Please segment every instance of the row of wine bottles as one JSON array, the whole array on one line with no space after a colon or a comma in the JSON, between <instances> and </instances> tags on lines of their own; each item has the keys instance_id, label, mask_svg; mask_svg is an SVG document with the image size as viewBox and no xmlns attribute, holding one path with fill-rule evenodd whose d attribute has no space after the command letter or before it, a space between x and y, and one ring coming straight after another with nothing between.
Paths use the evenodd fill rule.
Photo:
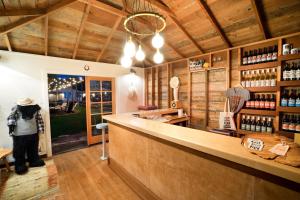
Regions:
<instances>
[{"instance_id":1,"label":"row of wine bottles","mask_svg":"<svg viewBox=\"0 0 300 200\"><path fill-rule=\"evenodd\" d=\"M267 62L276 61L278 57L278 47L279 46L275 45L273 47L271 46L263 48L263 49L261 48L253 50L250 50L248 55L248 51L245 51L242 60L242 64L245 65L260 63Z\"/></svg>"},{"instance_id":2,"label":"row of wine bottles","mask_svg":"<svg viewBox=\"0 0 300 200\"><path fill-rule=\"evenodd\" d=\"M250 109L256 109L271 110L275 110L276 108L276 99L275 94L253 94L255 95L251 95L250 100L246 102L245 107L245 108Z\"/></svg>"},{"instance_id":3,"label":"row of wine bottles","mask_svg":"<svg viewBox=\"0 0 300 200\"><path fill-rule=\"evenodd\" d=\"M243 130L255 132L273 133L273 127L272 118L270 117L253 116L247 115L242 115L241 126L240 126L242 131Z\"/></svg>"},{"instance_id":4,"label":"row of wine bottles","mask_svg":"<svg viewBox=\"0 0 300 200\"><path fill-rule=\"evenodd\" d=\"M300 107L300 89L298 89L298 93L296 89L293 89L289 90L285 89L283 92L282 96L281 97L280 102L282 107Z\"/></svg>"},{"instance_id":5,"label":"row of wine bottles","mask_svg":"<svg viewBox=\"0 0 300 200\"><path fill-rule=\"evenodd\" d=\"M293 115L285 114L284 116L283 114L282 123L282 130L287 131L296 132L300 132L300 115Z\"/></svg>"},{"instance_id":6,"label":"row of wine bottles","mask_svg":"<svg viewBox=\"0 0 300 200\"><path fill-rule=\"evenodd\" d=\"M241 84L244 87L263 87L276 86L276 82L277 78L276 68L268 68L270 69L252 70L242 71Z\"/></svg>"},{"instance_id":7,"label":"row of wine bottles","mask_svg":"<svg viewBox=\"0 0 300 200\"><path fill-rule=\"evenodd\" d=\"M284 81L300 80L300 62L298 62L298 64L294 62L292 64L288 63L285 63L284 67L283 65L282 73L282 77Z\"/></svg>"}]
</instances>

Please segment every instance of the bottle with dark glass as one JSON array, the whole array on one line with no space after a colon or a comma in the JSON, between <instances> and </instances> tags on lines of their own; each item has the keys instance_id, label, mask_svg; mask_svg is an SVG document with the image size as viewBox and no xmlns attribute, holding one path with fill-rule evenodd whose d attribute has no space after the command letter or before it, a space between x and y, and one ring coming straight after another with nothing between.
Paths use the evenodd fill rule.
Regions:
<instances>
[{"instance_id":1,"label":"bottle with dark glass","mask_svg":"<svg viewBox=\"0 0 300 200\"><path fill-rule=\"evenodd\" d=\"M288 94L288 90L285 89L282 95L281 100L281 106L283 107L287 107L288 105L288 99L289 95Z\"/></svg>"},{"instance_id":2,"label":"bottle with dark glass","mask_svg":"<svg viewBox=\"0 0 300 200\"><path fill-rule=\"evenodd\" d=\"M262 118L261 127L261 132L267 132L267 127L266 118L264 117Z\"/></svg>"},{"instance_id":3,"label":"bottle with dark glass","mask_svg":"<svg viewBox=\"0 0 300 200\"><path fill-rule=\"evenodd\" d=\"M274 45L272 57L272 61L276 61L278 57L278 46L276 45Z\"/></svg>"},{"instance_id":4,"label":"bottle with dark glass","mask_svg":"<svg viewBox=\"0 0 300 200\"><path fill-rule=\"evenodd\" d=\"M251 50L250 49L247 61L247 64L252 64L252 58L253 54Z\"/></svg>"},{"instance_id":5,"label":"bottle with dark glass","mask_svg":"<svg viewBox=\"0 0 300 200\"><path fill-rule=\"evenodd\" d=\"M283 77L282 77L284 81L287 81L289 78L289 64L287 63L286 62L283 68L283 72L282 70Z\"/></svg>"},{"instance_id":6,"label":"bottle with dark glass","mask_svg":"<svg viewBox=\"0 0 300 200\"><path fill-rule=\"evenodd\" d=\"M252 60L252 64L256 64L257 62L257 50L254 50L253 53Z\"/></svg>"},{"instance_id":7,"label":"bottle with dark glass","mask_svg":"<svg viewBox=\"0 0 300 200\"><path fill-rule=\"evenodd\" d=\"M246 51L244 52L243 61L243 65L247 65L248 63L248 52Z\"/></svg>"},{"instance_id":8,"label":"bottle with dark glass","mask_svg":"<svg viewBox=\"0 0 300 200\"><path fill-rule=\"evenodd\" d=\"M268 51L267 53L267 48L264 48L263 53L261 58L261 62L266 62L267 61L267 57Z\"/></svg>"},{"instance_id":9,"label":"bottle with dark glass","mask_svg":"<svg viewBox=\"0 0 300 200\"><path fill-rule=\"evenodd\" d=\"M255 109L259 109L260 107L260 96L261 95L257 94L255 96Z\"/></svg>"},{"instance_id":10,"label":"bottle with dark glass","mask_svg":"<svg viewBox=\"0 0 300 200\"><path fill-rule=\"evenodd\" d=\"M289 79L287 80L292 80L290 81L295 80L296 80L296 70L297 70L295 66L295 65L294 61L291 66L289 68Z\"/></svg>"},{"instance_id":11,"label":"bottle with dark glass","mask_svg":"<svg viewBox=\"0 0 300 200\"><path fill-rule=\"evenodd\" d=\"M300 107L300 89L298 89L298 92L295 105L296 107Z\"/></svg>"},{"instance_id":12,"label":"bottle with dark glass","mask_svg":"<svg viewBox=\"0 0 300 200\"><path fill-rule=\"evenodd\" d=\"M296 71L295 76L296 76L296 80L300 80L300 62L298 62Z\"/></svg>"},{"instance_id":13,"label":"bottle with dark glass","mask_svg":"<svg viewBox=\"0 0 300 200\"><path fill-rule=\"evenodd\" d=\"M295 131L299 133L300 131L300 115L297 116L296 126L296 130Z\"/></svg>"},{"instance_id":14,"label":"bottle with dark glass","mask_svg":"<svg viewBox=\"0 0 300 200\"><path fill-rule=\"evenodd\" d=\"M251 123L250 116L247 116L246 126L246 130L249 131L251 130Z\"/></svg>"},{"instance_id":15,"label":"bottle with dark glass","mask_svg":"<svg viewBox=\"0 0 300 200\"><path fill-rule=\"evenodd\" d=\"M247 121L246 120L246 116L244 115L242 116L241 125L241 130L246 130L246 125Z\"/></svg>"},{"instance_id":16,"label":"bottle with dark glass","mask_svg":"<svg viewBox=\"0 0 300 200\"><path fill-rule=\"evenodd\" d=\"M252 93L250 101L250 108L254 109L255 107L255 97Z\"/></svg>"},{"instance_id":17,"label":"bottle with dark glass","mask_svg":"<svg viewBox=\"0 0 300 200\"><path fill-rule=\"evenodd\" d=\"M288 130L289 128L289 120L288 115L284 115L282 122L282 130Z\"/></svg>"},{"instance_id":18,"label":"bottle with dark glass","mask_svg":"<svg viewBox=\"0 0 300 200\"><path fill-rule=\"evenodd\" d=\"M255 132L256 128L256 125L255 116L252 116L251 121L251 126L250 127L252 132Z\"/></svg>"},{"instance_id":19,"label":"bottle with dark glass","mask_svg":"<svg viewBox=\"0 0 300 200\"><path fill-rule=\"evenodd\" d=\"M263 94L261 95L260 96L260 100L259 103L260 101L259 105L260 110L261 109L265 109L265 95Z\"/></svg>"},{"instance_id":20,"label":"bottle with dark glass","mask_svg":"<svg viewBox=\"0 0 300 200\"><path fill-rule=\"evenodd\" d=\"M270 110L275 110L276 108L276 103L275 94L273 94L271 95L270 104Z\"/></svg>"},{"instance_id":21,"label":"bottle with dark glass","mask_svg":"<svg viewBox=\"0 0 300 200\"><path fill-rule=\"evenodd\" d=\"M265 100L264 106L266 110L270 110L270 96L271 95L267 94Z\"/></svg>"},{"instance_id":22,"label":"bottle with dark glass","mask_svg":"<svg viewBox=\"0 0 300 200\"><path fill-rule=\"evenodd\" d=\"M295 107L296 103L296 99L297 97L294 89L292 89L288 99L288 107Z\"/></svg>"},{"instance_id":23,"label":"bottle with dark glass","mask_svg":"<svg viewBox=\"0 0 300 200\"><path fill-rule=\"evenodd\" d=\"M272 119L273 118L269 117L267 123L267 133L272 133L273 131L273 126Z\"/></svg>"},{"instance_id":24,"label":"bottle with dark glass","mask_svg":"<svg viewBox=\"0 0 300 200\"><path fill-rule=\"evenodd\" d=\"M272 61L273 49L271 46L268 48L267 58L267 62L268 62Z\"/></svg>"},{"instance_id":25,"label":"bottle with dark glass","mask_svg":"<svg viewBox=\"0 0 300 200\"><path fill-rule=\"evenodd\" d=\"M261 132L261 123L259 115L256 120L256 124L255 129L256 132Z\"/></svg>"},{"instance_id":26,"label":"bottle with dark glass","mask_svg":"<svg viewBox=\"0 0 300 200\"><path fill-rule=\"evenodd\" d=\"M262 49L259 49L258 52L256 59L257 64L258 63L261 63L262 62L261 58L262 60Z\"/></svg>"},{"instance_id":27,"label":"bottle with dark glass","mask_svg":"<svg viewBox=\"0 0 300 200\"><path fill-rule=\"evenodd\" d=\"M296 125L295 116L291 115L290 118L289 126L288 130L294 132L296 129Z\"/></svg>"}]
</instances>

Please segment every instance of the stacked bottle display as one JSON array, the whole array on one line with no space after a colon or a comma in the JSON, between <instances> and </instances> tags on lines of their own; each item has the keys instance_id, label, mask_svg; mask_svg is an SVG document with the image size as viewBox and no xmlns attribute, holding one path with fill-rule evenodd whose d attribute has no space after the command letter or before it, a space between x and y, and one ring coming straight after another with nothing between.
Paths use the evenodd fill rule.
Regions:
<instances>
[{"instance_id":1,"label":"stacked bottle display","mask_svg":"<svg viewBox=\"0 0 300 200\"><path fill-rule=\"evenodd\" d=\"M282 120L282 124L281 129L285 131L296 132L300 133L300 115L298 114L299 115L288 114L284 114Z\"/></svg>"},{"instance_id":2,"label":"stacked bottle display","mask_svg":"<svg viewBox=\"0 0 300 200\"><path fill-rule=\"evenodd\" d=\"M283 67L282 70L282 80L286 81L299 80L300 80L300 62L297 63L295 62L290 63L286 62Z\"/></svg>"},{"instance_id":3,"label":"stacked bottle display","mask_svg":"<svg viewBox=\"0 0 300 200\"><path fill-rule=\"evenodd\" d=\"M289 89L284 89L283 93L282 93L280 101L280 105L283 107L300 107L300 90L299 88L297 93L297 89L293 89L287 90Z\"/></svg>"},{"instance_id":4,"label":"stacked bottle display","mask_svg":"<svg viewBox=\"0 0 300 200\"><path fill-rule=\"evenodd\" d=\"M275 110L276 108L276 99L275 94L253 94L255 95L251 95L250 100L246 102L245 107L245 108L249 109L253 109L270 110Z\"/></svg>"},{"instance_id":5,"label":"stacked bottle display","mask_svg":"<svg viewBox=\"0 0 300 200\"><path fill-rule=\"evenodd\" d=\"M261 63L268 62L276 61L278 58L278 49L277 45L273 45L275 46L264 47L266 48L261 48L253 50L247 51L245 51L242 60L242 64L244 65L257 64Z\"/></svg>"},{"instance_id":6,"label":"stacked bottle display","mask_svg":"<svg viewBox=\"0 0 300 200\"><path fill-rule=\"evenodd\" d=\"M276 68L270 68L268 69L252 70L242 71L241 84L244 87L265 87L276 86L277 78Z\"/></svg>"},{"instance_id":7,"label":"stacked bottle display","mask_svg":"<svg viewBox=\"0 0 300 200\"><path fill-rule=\"evenodd\" d=\"M242 130L254 132L269 133L273 133L273 127L272 118L270 117L260 116L246 115L242 115L242 118L240 126Z\"/></svg>"}]
</instances>

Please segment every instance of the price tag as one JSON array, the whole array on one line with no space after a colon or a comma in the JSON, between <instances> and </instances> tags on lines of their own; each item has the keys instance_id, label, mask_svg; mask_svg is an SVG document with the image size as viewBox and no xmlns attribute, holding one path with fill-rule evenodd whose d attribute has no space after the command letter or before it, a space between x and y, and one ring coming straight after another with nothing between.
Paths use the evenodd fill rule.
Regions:
<instances>
[{"instance_id":1,"label":"price tag","mask_svg":"<svg viewBox=\"0 0 300 200\"><path fill-rule=\"evenodd\" d=\"M284 156L287 152L289 148L289 145L280 144L276 144L276 145L272 147L269 151L275 154L282 156Z\"/></svg>"},{"instance_id":2,"label":"price tag","mask_svg":"<svg viewBox=\"0 0 300 200\"><path fill-rule=\"evenodd\" d=\"M248 148L254 150L258 151L262 151L264 145L263 141L258 139L249 138L247 139L248 147Z\"/></svg>"}]
</instances>

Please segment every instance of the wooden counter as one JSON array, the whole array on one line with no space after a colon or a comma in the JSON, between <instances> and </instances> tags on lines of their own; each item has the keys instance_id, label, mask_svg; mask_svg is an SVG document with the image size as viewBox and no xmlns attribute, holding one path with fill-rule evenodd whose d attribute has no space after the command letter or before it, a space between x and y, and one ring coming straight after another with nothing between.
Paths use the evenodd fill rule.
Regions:
<instances>
[{"instance_id":1,"label":"wooden counter","mask_svg":"<svg viewBox=\"0 0 300 200\"><path fill-rule=\"evenodd\" d=\"M271 161L263 159L250 153L242 146L240 138L235 138L198 130L176 126L155 121L147 120L131 116L131 114L120 114L116 115L103 116L109 123L109 149L110 165L124 177L129 184L133 184L138 193L146 194L146 199L152 198L159 199L201 199L200 197L204 195L209 199L240 199L242 194L245 199L280 199L281 197L285 199L293 199L300 197L300 169L288 166Z\"/></svg>"}]
</instances>

